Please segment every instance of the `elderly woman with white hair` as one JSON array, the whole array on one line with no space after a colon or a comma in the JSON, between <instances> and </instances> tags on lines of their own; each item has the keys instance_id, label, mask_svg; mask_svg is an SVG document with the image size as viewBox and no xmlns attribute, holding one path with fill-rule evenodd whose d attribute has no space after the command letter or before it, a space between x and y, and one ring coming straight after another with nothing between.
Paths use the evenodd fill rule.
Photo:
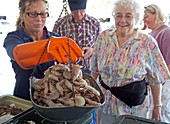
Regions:
<instances>
[{"instance_id":1,"label":"elderly woman with white hair","mask_svg":"<svg viewBox=\"0 0 170 124\"><path fill-rule=\"evenodd\" d=\"M156 40L152 37L150 35L144 34L138 29L136 28L139 20L140 20L142 10L140 8L139 4L134 0L119 0L114 3L113 16L115 20L115 29L109 29L102 32L98 37L95 43L93 57L92 55L90 68L92 71L92 75L96 81L99 77L99 84L105 96L106 100L104 105L97 110L97 124L109 124L113 122L119 115L132 115L146 118L150 118L148 117L151 107L151 100L154 104L154 108L152 110L152 115L151 119L156 120L160 120L161 116L161 95L162 85L166 80L170 79L169 71L161 53L158 47ZM154 97L149 97L152 95ZM149 85L146 84L149 83Z\"/></svg>"},{"instance_id":2,"label":"elderly woman with white hair","mask_svg":"<svg viewBox=\"0 0 170 124\"><path fill-rule=\"evenodd\" d=\"M167 24L166 26L167 18L165 14L160 7L154 4L149 4L151 5L146 6L144 12L144 19L143 19L145 27L144 26L144 30L146 28L151 29L151 31L149 34L155 38L158 44L160 50L164 58L169 70L170 70L170 41L169 43L170 35L170 28ZM162 97L162 101L163 105L162 108L162 117L161 121L166 121L164 122L170 123L170 88L170 81L168 81L165 85L163 85Z\"/></svg>"}]
</instances>

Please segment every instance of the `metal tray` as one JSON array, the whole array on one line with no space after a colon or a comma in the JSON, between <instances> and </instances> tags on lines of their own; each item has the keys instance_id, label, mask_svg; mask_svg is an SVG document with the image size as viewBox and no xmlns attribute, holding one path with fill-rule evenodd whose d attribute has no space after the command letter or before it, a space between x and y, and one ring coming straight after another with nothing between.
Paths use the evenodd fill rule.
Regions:
<instances>
[{"instance_id":1,"label":"metal tray","mask_svg":"<svg viewBox=\"0 0 170 124\"><path fill-rule=\"evenodd\" d=\"M123 116L119 116L118 119L117 119L111 124L168 124L168 123L157 121L144 118L134 116L128 115L121 115Z\"/></svg>"},{"instance_id":2,"label":"metal tray","mask_svg":"<svg viewBox=\"0 0 170 124\"><path fill-rule=\"evenodd\" d=\"M4 96L0 96L0 106L3 105L9 105L13 104L17 107L15 108L22 109L24 111L32 107L32 105L31 101L26 100L10 95L2 95Z\"/></svg>"},{"instance_id":3,"label":"metal tray","mask_svg":"<svg viewBox=\"0 0 170 124\"><path fill-rule=\"evenodd\" d=\"M95 80L89 75L85 74L83 74L83 79L88 79L92 86L96 88L100 93L101 99L101 105L97 106L90 106L74 107L69 107L53 108L41 106L35 103L33 99L33 92L34 92L32 88L32 86L30 89L31 96L31 100L33 104L33 106L37 113L42 117L48 120L55 122L69 122L80 119L81 118L90 114L96 109L101 106L105 103L105 97ZM30 80L30 85L31 87L32 85L33 81L31 82Z\"/></svg>"},{"instance_id":4,"label":"metal tray","mask_svg":"<svg viewBox=\"0 0 170 124\"><path fill-rule=\"evenodd\" d=\"M36 123L34 124L64 124L68 122L60 123L60 122L58 123L49 121L43 118L37 114L37 112L33 109L35 108L31 108L27 110L8 120L1 124L26 124L27 121L31 121ZM92 116L91 115L87 115L89 116L86 116L78 120L72 121L74 122L69 122L69 124L90 124L92 120Z\"/></svg>"},{"instance_id":5,"label":"metal tray","mask_svg":"<svg viewBox=\"0 0 170 124\"><path fill-rule=\"evenodd\" d=\"M11 106L11 105L16 107L18 109L22 109L20 110L25 111L31 108L32 106L32 105L31 101L26 100L10 95L2 95L4 96L0 96L0 106ZM21 113L23 112L21 112L15 115L7 114L6 114L2 116L0 116L0 123L2 123L12 118L13 117L14 117L20 114Z\"/></svg>"}]
</instances>

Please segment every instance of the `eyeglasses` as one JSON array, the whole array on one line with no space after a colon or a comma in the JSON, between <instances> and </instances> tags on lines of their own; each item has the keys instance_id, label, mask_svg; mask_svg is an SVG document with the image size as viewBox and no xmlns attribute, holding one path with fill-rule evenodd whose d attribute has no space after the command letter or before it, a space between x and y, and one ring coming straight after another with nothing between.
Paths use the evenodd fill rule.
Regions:
<instances>
[{"instance_id":1,"label":"eyeglasses","mask_svg":"<svg viewBox=\"0 0 170 124\"><path fill-rule=\"evenodd\" d=\"M144 7L146 11L152 14L155 14L156 12L155 8L151 7L153 6L147 6L149 7Z\"/></svg>"},{"instance_id":2,"label":"eyeglasses","mask_svg":"<svg viewBox=\"0 0 170 124\"><path fill-rule=\"evenodd\" d=\"M120 20L123 18L127 19L125 20L130 20L134 18L135 17L131 14L124 14L126 15L120 14L116 14L114 15L115 19Z\"/></svg>"},{"instance_id":3,"label":"eyeglasses","mask_svg":"<svg viewBox=\"0 0 170 124\"><path fill-rule=\"evenodd\" d=\"M41 18L45 18L49 17L49 13L48 12L42 13L30 12L26 12L27 15L32 18L36 18L39 14L41 17Z\"/></svg>"}]
</instances>

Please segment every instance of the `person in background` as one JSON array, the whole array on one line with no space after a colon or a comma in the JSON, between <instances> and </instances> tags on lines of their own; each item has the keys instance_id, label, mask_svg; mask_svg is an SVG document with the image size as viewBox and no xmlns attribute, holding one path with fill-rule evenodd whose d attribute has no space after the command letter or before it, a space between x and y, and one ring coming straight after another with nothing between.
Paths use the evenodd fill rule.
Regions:
<instances>
[{"instance_id":1,"label":"person in background","mask_svg":"<svg viewBox=\"0 0 170 124\"><path fill-rule=\"evenodd\" d=\"M144 21L144 26L145 24L148 29L151 29L151 32L149 34L155 38L161 51L167 65L170 71L170 41L169 43L170 35L170 28L169 26L165 24L167 20L167 18L161 9L161 8L154 4L152 4L145 7L145 9L144 13L145 13L143 21Z\"/></svg>"},{"instance_id":2,"label":"person in background","mask_svg":"<svg viewBox=\"0 0 170 124\"><path fill-rule=\"evenodd\" d=\"M109 29L104 31L100 33L94 45L94 51L91 59L90 70L92 71L92 75L98 82L105 96L106 100L104 105L98 109L97 116L97 124L108 124L113 123L114 119L121 115L130 115L147 118L151 108L151 100L149 96L153 96L152 100L154 104L152 111L152 115L151 119L156 120L161 120L161 105L162 107L161 99L161 95L162 85L166 80L170 79L170 75L167 66L165 62L155 39L149 35L143 33L136 27L142 15L142 9L137 1L133 0L118 0L114 3L113 16L115 21L115 25L116 29ZM143 89L148 90L147 95L140 92L137 92L146 96L141 103L135 103L135 105L128 105L126 101L120 100L120 96L123 92L127 93L127 94L124 94L123 98L128 95L128 97L133 99L134 95L130 97L128 94L128 92L133 92L129 90L118 93L119 95L115 96L112 89L117 87L121 88L125 86L129 87L133 85L137 88L141 89L140 85L141 86L146 85L147 81L149 85ZM103 82L97 80L100 76ZM144 78L146 81L142 81ZM137 91L136 89L132 91Z\"/></svg>"},{"instance_id":3,"label":"person in background","mask_svg":"<svg viewBox=\"0 0 170 124\"><path fill-rule=\"evenodd\" d=\"M47 53L46 48L47 44L48 46L55 46L60 47L57 43L65 45L64 42L60 42L55 40L55 37L59 37L59 35L55 33L51 32L48 31L45 25L46 21L46 18L49 17L48 8L49 10L49 5L47 0L20 0L19 3L19 17L16 23L16 31L10 32L7 35L4 41L3 47L5 48L10 59L12 66L13 69L15 73L16 82L14 90L13 95L24 99L30 100L30 95L29 91L30 87L29 79L32 74L37 78L42 78L44 75L44 71L48 68L53 65L55 61L53 60L61 60L56 58L50 55L52 55L56 54L55 49L51 49L51 47L49 47L49 51L53 51L54 51L54 54L51 52L51 54ZM40 59L40 54L41 56L43 52L44 55L41 57L41 61L39 61ZM52 36L56 36L52 38L51 39ZM78 50L77 48L74 49Z\"/></svg>"},{"instance_id":4,"label":"person in background","mask_svg":"<svg viewBox=\"0 0 170 124\"><path fill-rule=\"evenodd\" d=\"M158 44L160 50L164 58L169 70L170 70L170 40L169 42L170 36L170 28L169 26L165 24L167 20L167 18L164 13L159 6L158 6L154 4L149 4L151 5L146 6L144 12L144 19L143 17L144 25L145 25L143 29L143 30L147 28L152 30L151 31L149 34L155 38ZM167 91L170 90L170 87L169 87L166 85L167 86L163 86L163 90L162 94L164 99L162 99L163 104L162 109L162 121L164 121L168 123L170 123L170 97L168 92ZM169 84L169 86L170 86L170 83L167 82L166 84ZM165 94L164 91L166 91L167 92ZM167 89L168 87L169 89Z\"/></svg>"},{"instance_id":5,"label":"person in background","mask_svg":"<svg viewBox=\"0 0 170 124\"><path fill-rule=\"evenodd\" d=\"M61 35L61 36L65 36L73 39L80 47L84 51L84 55L83 59L79 59L77 63L75 63L83 66L83 73L90 73L89 68L89 60L93 52L93 49L94 43L96 39L99 34L100 30L100 24L98 20L91 16L87 14L86 13L86 6L87 0L68 0L69 8L70 6L71 13L56 21L53 28L53 32L55 32Z\"/></svg>"},{"instance_id":6,"label":"person in background","mask_svg":"<svg viewBox=\"0 0 170 124\"><path fill-rule=\"evenodd\" d=\"M95 18L87 14L86 13L86 8L87 0L68 0L69 8L70 6L71 13L63 17L56 21L53 28L53 32L55 32L62 36L65 36L73 39L80 47L84 52L84 54L83 58L80 59L75 63L80 65L84 68L82 68L83 73L90 74L89 65L90 58L93 52L93 47L98 35L99 35L100 29L100 22ZM93 122L90 123L95 123L95 112L93 112Z\"/></svg>"}]
</instances>

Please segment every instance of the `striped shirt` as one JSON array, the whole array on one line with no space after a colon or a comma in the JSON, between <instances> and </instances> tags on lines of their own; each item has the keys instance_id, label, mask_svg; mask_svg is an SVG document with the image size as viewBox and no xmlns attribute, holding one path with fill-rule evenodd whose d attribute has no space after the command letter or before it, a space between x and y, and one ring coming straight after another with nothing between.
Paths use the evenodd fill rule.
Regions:
<instances>
[{"instance_id":1,"label":"striped shirt","mask_svg":"<svg viewBox=\"0 0 170 124\"><path fill-rule=\"evenodd\" d=\"M99 35L100 28L100 24L98 20L93 17L86 14L81 23L76 23L73 19L71 15L66 16L56 21L54 26L53 31L57 33L62 36L65 36L71 38L78 44L80 48L87 47L93 47L98 35ZM83 66L85 70L86 69L89 69L89 59L85 60L81 59L80 58L76 64L79 64Z\"/></svg>"}]
</instances>

